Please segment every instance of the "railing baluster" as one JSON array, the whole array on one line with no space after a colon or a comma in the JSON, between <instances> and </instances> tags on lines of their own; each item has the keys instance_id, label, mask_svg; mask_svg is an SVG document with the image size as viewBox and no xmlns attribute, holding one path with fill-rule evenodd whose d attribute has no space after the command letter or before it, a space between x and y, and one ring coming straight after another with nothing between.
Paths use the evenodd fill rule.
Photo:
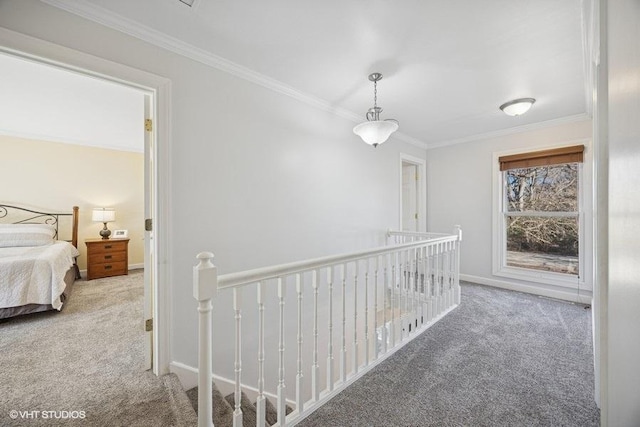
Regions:
<instances>
[{"instance_id":1,"label":"railing baluster","mask_svg":"<svg viewBox=\"0 0 640 427\"><path fill-rule=\"evenodd\" d=\"M257 427L265 427L266 405L264 391L264 363L265 359L264 344L264 328L265 324L264 319L264 307L266 287L264 282L258 282L257 285L258 321L258 396L256 400L256 407Z\"/></svg>"},{"instance_id":2,"label":"railing baluster","mask_svg":"<svg viewBox=\"0 0 640 427\"><path fill-rule=\"evenodd\" d=\"M452 284L453 280L453 271L451 266L453 258L453 242L447 242L447 307L451 307L453 304L453 288Z\"/></svg>"},{"instance_id":3,"label":"railing baluster","mask_svg":"<svg viewBox=\"0 0 640 427\"><path fill-rule=\"evenodd\" d=\"M398 252L394 252L394 256L392 260L391 268L392 272L391 277L391 284L390 301L391 313L390 324L389 328L390 332L390 338L391 348L395 347L396 340L395 325L395 298L396 278L396 274L397 270L396 267L398 263Z\"/></svg>"},{"instance_id":4,"label":"railing baluster","mask_svg":"<svg viewBox=\"0 0 640 427\"><path fill-rule=\"evenodd\" d=\"M235 379L235 406L233 416L233 427L242 427L243 423L243 414L241 408L241 373L242 369L241 354L241 309L242 299L241 288L233 288L233 306L235 314L235 331L236 335L235 340L235 361L234 365Z\"/></svg>"},{"instance_id":5,"label":"railing baluster","mask_svg":"<svg viewBox=\"0 0 640 427\"><path fill-rule=\"evenodd\" d=\"M432 319L437 316L437 301L436 270L437 260L436 253L437 245L435 244L431 246L430 270L431 284L431 306L432 308L431 313Z\"/></svg>"},{"instance_id":6,"label":"railing baluster","mask_svg":"<svg viewBox=\"0 0 640 427\"><path fill-rule=\"evenodd\" d=\"M415 284L416 306L417 319L418 327L421 328L424 320L424 308L423 304L422 291L422 248L416 248L416 256L415 261L416 265L415 272Z\"/></svg>"},{"instance_id":7,"label":"railing baluster","mask_svg":"<svg viewBox=\"0 0 640 427\"><path fill-rule=\"evenodd\" d=\"M434 317L433 310L434 312L433 301L433 276L432 272L433 266L433 245L429 245L426 249L427 254L426 265L426 278L427 310L427 321L431 321Z\"/></svg>"},{"instance_id":8,"label":"railing baluster","mask_svg":"<svg viewBox=\"0 0 640 427\"><path fill-rule=\"evenodd\" d=\"M375 339L374 348L374 360L377 360L379 354L378 345L377 333L378 327L377 319L378 313L378 285L379 269L379 265L380 257L376 256L375 268L374 281L374 316L373 320L374 322L374 326L373 330Z\"/></svg>"},{"instance_id":9,"label":"railing baluster","mask_svg":"<svg viewBox=\"0 0 640 427\"><path fill-rule=\"evenodd\" d=\"M358 317L358 297L357 299L358 290L359 260L355 260L354 277L354 320L353 343L353 352L352 357L353 371L355 375L358 371L358 340L357 329L358 325L357 321Z\"/></svg>"},{"instance_id":10,"label":"railing baluster","mask_svg":"<svg viewBox=\"0 0 640 427\"><path fill-rule=\"evenodd\" d=\"M440 267L441 258L440 251L440 246L439 242L436 246L436 254L435 258L436 264L435 263L436 273L436 294L437 292L436 301L436 314L439 315L441 311L441 283L440 276L441 272Z\"/></svg>"},{"instance_id":11,"label":"railing baluster","mask_svg":"<svg viewBox=\"0 0 640 427\"><path fill-rule=\"evenodd\" d=\"M389 267L389 261L391 255L387 254L383 256L384 270L384 274L382 310L383 315L382 322L382 332L383 352L386 353L388 349L388 342L387 342L389 335L387 331L387 294L390 288Z\"/></svg>"},{"instance_id":12,"label":"railing baluster","mask_svg":"<svg viewBox=\"0 0 640 427\"><path fill-rule=\"evenodd\" d=\"M413 268L410 270L413 271L413 282L412 280L411 285L413 304L413 314L415 321L413 325L417 328L422 322L419 318L423 313L419 313L420 305L420 295L418 292L418 280L420 276L418 273L419 266L418 261L418 248L413 248L413 257L411 258L413 262Z\"/></svg>"},{"instance_id":13,"label":"railing baluster","mask_svg":"<svg viewBox=\"0 0 640 427\"><path fill-rule=\"evenodd\" d=\"M343 384L346 380L347 369L346 362L346 297L346 275L347 265L343 263L342 270L342 342L340 360L340 377Z\"/></svg>"},{"instance_id":14,"label":"railing baluster","mask_svg":"<svg viewBox=\"0 0 640 427\"><path fill-rule=\"evenodd\" d=\"M459 277L460 255L460 246L462 235L462 231L460 225L456 225L454 228L454 234L458 235L455 244L455 267L454 265L455 273L455 286L456 286L454 299L456 304L460 304L461 298L461 290L459 282Z\"/></svg>"},{"instance_id":15,"label":"railing baluster","mask_svg":"<svg viewBox=\"0 0 640 427\"><path fill-rule=\"evenodd\" d=\"M286 398L285 375L284 359L285 343L284 339L285 335L285 324L284 311L286 291L286 278L278 277L278 288L279 310L279 360L277 395L277 421L280 426L285 426L286 422Z\"/></svg>"},{"instance_id":16,"label":"railing baluster","mask_svg":"<svg viewBox=\"0 0 640 427\"><path fill-rule=\"evenodd\" d=\"M428 251L427 253L428 247L422 247L421 250L421 290L422 312L422 321L425 325L429 320L428 315L428 310L427 303L428 305L427 295L427 275L428 267L427 269Z\"/></svg>"},{"instance_id":17,"label":"railing baluster","mask_svg":"<svg viewBox=\"0 0 640 427\"><path fill-rule=\"evenodd\" d=\"M365 355L364 364L366 367L369 363L369 348L370 344L369 335L369 319L368 315L369 311L369 300L368 296L369 280L369 266L370 268L369 258L367 258L365 264L365 284L364 305L365 309L364 314L364 335Z\"/></svg>"},{"instance_id":18,"label":"railing baluster","mask_svg":"<svg viewBox=\"0 0 640 427\"><path fill-rule=\"evenodd\" d=\"M211 252L203 252L198 254L199 264L193 268L193 296L199 303L198 307L199 317L198 358L198 387L199 391L198 398L198 427L213 427L212 408L212 300L217 294L217 269L212 263L214 256Z\"/></svg>"},{"instance_id":19,"label":"railing baluster","mask_svg":"<svg viewBox=\"0 0 640 427\"><path fill-rule=\"evenodd\" d=\"M448 244L446 241L442 245L442 289L443 295L443 312L448 308L448 289L447 285L448 279L448 272L447 268L448 256L447 250Z\"/></svg>"},{"instance_id":20,"label":"railing baluster","mask_svg":"<svg viewBox=\"0 0 640 427\"><path fill-rule=\"evenodd\" d=\"M296 387L296 406L299 414L303 414L304 410L303 385L303 371L302 364L303 366L302 355L303 341L302 318L303 287L303 276L299 272L296 276L297 307L297 364Z\"/></svg>"},{"instance_id":21,"label":"railing baluster","mask_svg":"<svg viewBox=\"0 0 640 427\"><path fill-rule=\"evenodd\" d=\"M319 294L318 277L318 270L313 270L312 275L312 286L314 294L314 312L313 327L314 341L313 345L312 384L312 397L314 402L319 401L319 376L318 353L318 339L319 335L318 324L318 298Z\"/></svg>"},{"instance_id":22,"label":"railing baluster","mask_svg":"<svg viewBox=\"0 0 640 427\"><path fill-rule=\"evenodd\" d=\"M443 271L443 251L442 253L443 248L442 243L438 243L438 261L437 265L438 273L438 315L440 315L443 311L443 275L442 277Z\"/></svg>"},{"instance_id":23,"label":"railing baluster","mask_svg":"<svg viewBox=\"0 0 640 427\"><path fill-rule=\"evenodd\" d=\"M413 329L412 326L413 322L412 315L412 304L410 292L412 273L411 250L407 249L405 252L405 293L406 306L405 308L406 316L405 314L406 324L406 338L408 338L411 330Z\"/></svg>"},{"instance_id":24,"label":"railing baluster","mask_svg":"<svg viewBox=\"0 0 640 427\"><path fill-rule=\"evenodd\" d=\"M410 263L409 286L408 292L410 301L410 314L411 312L410 320L411 324L410 331L413 333L415 333L417 315L416 309L415 296L415 279L416 275L415 270L415 249L409 249Z\"/></svg>"},{"instance_id":25,"label":"railing baluster","mask_svg":"<svg viewBox=\"0 0 640 427\"><path fill-rule=\"evenodd\" d=\"M333 343L333 267L327 267L328 295L329 310L328 317L328 345L327 368L327 387L329 391L333 391L334 387L334 366Z\"/></svg>"},{"instance_id":26,"label":"railing baluster","mask_svg":"<svg viewBox=\"0 0 640 427\"><path fill-rule=\"evenodd\" d=\"M398 255L399 264L398 269L398 310L399 332L398 342L402 342L404 335L404 315L403 299L404 293L404 265L403 261L404 251L400 251Z\"/></svg>"},{"instance_id":27,"label":"railing baluster","mask_svg":"<svg viewBox=\"0 0 640 427\"><path fill-rule=\"evenodd\" d=\"M404 258L403 279L403 289L405 301L404 300L403 315L403 321L405 332L403 336L403 340L408 338L410 329L411 319L410 307L409 294L410 276L411 274L409 249L403 251Z\"/></svg>"},{"instance_id":28,"label":"railing baluster","mask_svg":"<svg viewBox=\"0 0 640 427\"><path fill-rule=\"evenodd\" d=\"M447 266L448 262L448 242L444 242L442 246L443 246L443 272L442 276L443 296L444 305L443 310L444 311L449 307L448 302L448 270Z\"/></svg>"},{"instance_id":29,"label":"railing baluster","mask_svg":"<svg viewBox=\"0 0 640 427\"><path fill-rule=\"evenodd\" d=\"M417 309L418 305L416 302L416 297L417 275L416 271L417 267L417 249L413 247L410 251L411 257L411 279L410 283L411 289L411 308L412 314L411 319L413 332L415 333L415 328L417 328L418 322L417 323L418 314Z\"/></svg>"}]
</instances>

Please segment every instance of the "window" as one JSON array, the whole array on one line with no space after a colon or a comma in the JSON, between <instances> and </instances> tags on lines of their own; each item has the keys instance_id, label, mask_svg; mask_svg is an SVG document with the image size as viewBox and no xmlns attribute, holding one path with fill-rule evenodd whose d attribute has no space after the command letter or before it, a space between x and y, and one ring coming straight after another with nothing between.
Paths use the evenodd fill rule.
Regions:
<instances>
[{"instance_id":1,"label":"window","mask_svg":"<svg viewBox=\"0 0 640 427\"><path fill-rule=\"evenodd\" d=\"M583 234L581 222L581 205L580 194L584 146L575 146L499 157L500 169L500 211L498 217L500 238L499 243L499 273L511 273L517 275L577 282L581 271L581 242Z\"/></svg>"}]
</instances>

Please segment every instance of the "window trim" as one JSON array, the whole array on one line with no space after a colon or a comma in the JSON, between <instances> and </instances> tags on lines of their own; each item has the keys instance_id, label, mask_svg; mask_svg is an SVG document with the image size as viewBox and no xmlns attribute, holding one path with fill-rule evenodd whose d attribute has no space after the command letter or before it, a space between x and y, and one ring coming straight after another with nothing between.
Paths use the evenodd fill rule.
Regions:
<instances>
[{"instance_id":1,"label":"window trim","mask_svg":"<svg viewBox=\"0 0 640 427\"><path fill-rule=\"evenodd\" d=\"M582 140L558 145L543 147L528 147L512 150L493 153L493 162L492 166L493 176L493 263L492 274L496 276L574 289L592 289L593 261L593 243L592 216L590 207L592 203L592 162L590 140ZM579 230L579 267L578 276L509 266L506 265L506 230L505 223L507 215L503 210L505 199L503 173L500 162L500 157L515 156L524 153L546 150L562 150L573 146L578 142L584 144L584 160L578 167L579 180L578 197L578 210L577 214ZM571 216L576 212L548 213L535 212L535 216ZM528 212L519 212L515 215L526 215ZM508 214L513 216L514 212Z\"/></svg>"}]
</instances>

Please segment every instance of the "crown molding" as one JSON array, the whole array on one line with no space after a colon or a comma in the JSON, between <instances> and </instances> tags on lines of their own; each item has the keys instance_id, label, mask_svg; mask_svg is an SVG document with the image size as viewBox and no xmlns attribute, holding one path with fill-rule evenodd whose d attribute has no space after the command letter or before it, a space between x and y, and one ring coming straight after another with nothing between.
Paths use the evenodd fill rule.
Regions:
<instances>
[{"instance_id":1,"label":"crown molding","mask_svg":"<svg viewBox=\"0 0 640 427\"><path fill-rule=\"evenodd\" d=\"M441 141L428 144L427 149L431 149L470 142L488 139L535 130L547 128L563 124L591 120L592 117L586 113L582 113L580 114L524 125L514 127L470 136L457 139Z\"/></svg>"},{"instance_id":2,"label":"crown molding","mask_svg":"<svg viewBox=\"0 0 640 427\"><path fill-rule=\"evenodd\" d=\"M172 52L217 69L279 93L297 100L311 106L336 115L355 123L362 122L361 116L346 109L334 106L329 102L315 96L307 94L275 79L269 77L236 63L163 33L125 17L83 0L40 0L44 3L121 32ZM391 138L419 147L427 150L427 143L400 132L396 132Z\"/></svg>"},{"instance_id":3,"label":"crown molding","mask_svg":"<svg viewBox=\"0 0 640 427\"><path fill-rule=\"evenodd\" d=\"M397 132L393 134L392 133L391 139L395 139L415 146L426 150L429 146L424 142L420 140L401 132Z\"/></svg>"}]
</instances>

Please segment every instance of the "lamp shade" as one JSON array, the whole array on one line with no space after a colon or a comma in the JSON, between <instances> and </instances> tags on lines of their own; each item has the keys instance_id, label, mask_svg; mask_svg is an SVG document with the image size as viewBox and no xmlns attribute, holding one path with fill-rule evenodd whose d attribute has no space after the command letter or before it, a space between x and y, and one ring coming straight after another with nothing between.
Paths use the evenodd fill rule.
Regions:
<instances>
[{"instance_id":1,"label":"lamp shade","mask_svg":"<svg viewBox=\"0 0 640 427\"><path fill-rule=\"evenodd\" d=\"M527 112L532 106L536 100L533 98L523 98L510 101L500 106L500 109L506 114L510 116L518 116L523 114Z\"/></svg>"},{"instance_id":2,"label":"lamp shade","mask_svg":"<svg viewBox=\"0 0 640 427\"><path fill-rule=\"evenodd\" d=\"M94 208L92 211L92 221L106 223L115 221L115 210L111 208Z\"/></svg>"},{"instance_id":3,"label":"lamp shade","mask_svg":"<svg viewBox=\"0 0 640 427\"><path fill-rule=\"evenodd\" d=\"M376 121L367 121L355 126L353 130L355 134L361 137L364 142L375 147L376 146L386 141L392 133L396 131L399 127L397 122L388 120L378 120Z\"/></svg>"}]
</instances>

